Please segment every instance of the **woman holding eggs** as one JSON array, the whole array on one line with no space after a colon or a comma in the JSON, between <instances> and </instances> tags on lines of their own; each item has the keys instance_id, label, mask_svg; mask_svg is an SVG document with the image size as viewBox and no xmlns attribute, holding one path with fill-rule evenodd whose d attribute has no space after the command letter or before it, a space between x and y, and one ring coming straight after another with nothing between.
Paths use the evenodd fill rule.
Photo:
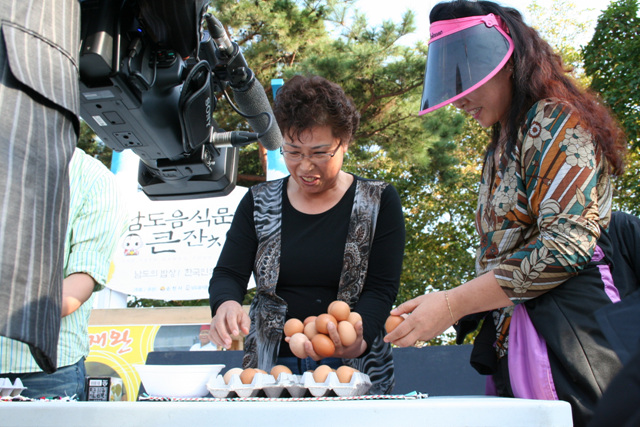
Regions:
<instances>
[{"instance_id":1,"label":"woman holding eggs","mask_svg":"<svg viewBox=\"0 0 640 427\"><path fill-rule=\"evenodd\" d=\"M295 76L283 85L276 96L274 112L285 141L281 151L291 176L253 186L238 206L224 246L210 283L210 303L213 315L210 334L211 340L220 346L230 347L232 335L246 334L243 367L257 367L266 371L276 364L283 364L300 374L321 364L328 364L335 368L346 363L371 377L371 394L389 393L394 385L393 364L390 345L383 341L385 321L397 294L403 258L405 230L400 200L395 188L385 182L364 179L342 170L344 155L357 130L360 116L353 102L338 85L318 76ZM363 318L356 325L357 339L348 346L341 342L336 325L329 323L328 334L335 346L333 357L323 359L308 342L305 359L296 358L284 339L284 323L291 318L303 319L325 313L333 300L343 300ZM241 305L252 271L257 285L257 291L248 316Z\"/></svg>"}]
</instances>

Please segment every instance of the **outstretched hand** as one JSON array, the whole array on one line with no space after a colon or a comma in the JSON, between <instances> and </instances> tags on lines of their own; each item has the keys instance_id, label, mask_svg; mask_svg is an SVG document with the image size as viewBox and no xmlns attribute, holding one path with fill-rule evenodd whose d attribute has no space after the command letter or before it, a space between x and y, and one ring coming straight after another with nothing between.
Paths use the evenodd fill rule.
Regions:
<instances>
[{"instance_id":1,"label":"outstretched hand","mask_svg":"<svg viewBox=\"0 0 640 427\"><path fill-rule=\"evenodd\" d=\"M219 346L229 349L232 343L232 337L242 334L246 336L249 332L251 320L240 304L234 301L227 301L220 305L215 315L212 319L209 334L210 340Z\"/></svg>"},{"instance_id":2,"label":"outstretched hand","mask_svg":"<svg viewBox=\"0 0 640 427\"><path fill-rule=\"evenodd\" d=\"M405 315L405 320L390 333L385 336L384 341L403 347L412 346L417 340L428 341L443 333L459 319L469 314L482 312L512 305L513 303L500 286L493 272L490 271L466 283L448 291L431 292L408 301L402 304L389 313L393 315Z\"/></svg>"},{"instance_id":3,"label":"outstretched hand","mask_svg":"<svg viewBox=\"0 0 640 427\"><path fill-rule=\"evenodd\" d=\"M392 343L400 347L406 347L414 345L418 341L428 341L441 334L454 324L453 320L450 314L444 292L434 292L417 297L402 304L390 312L391 315L399 315L405 317L405 320L401 323L390 333L384 337L384 341Z\"/></svg>"}]
</instances>

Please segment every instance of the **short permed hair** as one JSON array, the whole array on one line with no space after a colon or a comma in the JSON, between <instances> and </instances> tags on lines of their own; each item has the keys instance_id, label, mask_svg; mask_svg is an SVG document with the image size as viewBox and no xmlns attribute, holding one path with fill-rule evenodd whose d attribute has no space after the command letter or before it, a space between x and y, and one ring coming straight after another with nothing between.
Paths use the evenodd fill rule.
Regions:
<instances>
[{"instance_id":1,"label":"short permed hair","mask_svg":"<svg viewBox=\"0 0 640 427\"><path fill-rule=\"evenodd\" d=\"M292 140L299 140L301 134L317 126L329 126L334 137L340 138L342 143L347 145L352 142L360 121L360 114L356 108L352 98L345 93L341 86L319 76L305 76L297 75L285 82L276 94L274 112L278 124L283 136L287 136Z\"/></svg>"}]
</instances>

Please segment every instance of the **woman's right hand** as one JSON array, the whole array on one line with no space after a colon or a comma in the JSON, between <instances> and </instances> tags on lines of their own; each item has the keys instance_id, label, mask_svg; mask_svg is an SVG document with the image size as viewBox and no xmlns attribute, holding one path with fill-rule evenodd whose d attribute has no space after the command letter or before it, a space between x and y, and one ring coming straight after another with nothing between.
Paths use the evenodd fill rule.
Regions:
<instances>
[{"instance_id":1,"label":"woman's right hand","mask_svg":"<svg viewBox=\"0 0 640 427\"><path fill-rule=\"evenodd\" d=\"M210 340L219 346L229 349L232 343L232 337L237 336L241 333L246 336L249 332L250 324L250 319L248 315L239 303L235 301L226 301L219 306L214 317L212 319L209 334Z\"/></svg>"},{"instance_id":2,"label":"woman's right hand","mask_svg":"<svg viewBox=\"0 0 640 427\"><path fill-rule=\"evenodd\" d=\"M415 298L405 302L390 312L391 315L405 316L405 320L398 325L394 330L385 336L384 341L392 343L400 347L412 346L419 340L428 341L442 333L454 323L453 314L449 312L448 306L444 292L432 292Z\"/></svg>"},{"instance_id":3,"label":"woman's right hand","mask_svg":"<svg viewBox=\"0 0 640 427\"><path fill-rule=\"evenodd\" d=\"M428 341L442 333L459 319L469 314L483 312L513 305L513 303L501 288L493 272L490 271L474 279L448 291L433 292L425 294L405 302L390 312L391 315L408 315L394 330L385 336L384 341L392 343L400 347L413 346L417 340Z\"/></svg>"}]
</instances>

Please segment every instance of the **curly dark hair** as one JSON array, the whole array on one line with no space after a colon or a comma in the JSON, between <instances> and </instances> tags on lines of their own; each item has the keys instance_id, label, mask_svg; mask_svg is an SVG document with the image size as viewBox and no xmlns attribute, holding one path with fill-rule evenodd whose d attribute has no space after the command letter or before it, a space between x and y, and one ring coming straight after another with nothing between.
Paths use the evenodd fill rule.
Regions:
<instances>
[{"instance_id":1,"label":"curly dark hair","mask_svg":"<svg viewBox=\"0 0 640 427\"><path fill-rule=\"evenodd\" d=\"M274 104L274 114L283 136L287 136L292 140L298 140L301 134L317 126L329 126L334 137L340 138L342 144L348 145L353 140L360 121L360 114L356 108L352 98L345 93L341 86L319 76L307 76L297 75L284 83L277 93Z\"/></svg>"},{"instance_id":2,"label":"curly dark hair","mask_svg":"<svg viewBox=\"0 0 640 427\"><path fill-rule=\"evenodd\" d=\"M441 2L434 6L430 13L430 22L474 16L480 16L492 13L503 20L514 43L513 62L513 96L509 116L504 131L508 138L506 149L510 153L517 138L518 131L529 109L538 101L548 98L556 98L568 104L581 120L581 124L590 132L608 160L611 172L620 176L624 168L624 156L626 152L626 139L623 131L610 111L592 91L582 89L569 73L572 69L564 64L561 58L536 30L525 24L522 15L516 9L502 6L490 1L455 0L448 2ZM497 144L502 126L498 123L493 126L492 146Z\"/></svg>"}]
</instances>

